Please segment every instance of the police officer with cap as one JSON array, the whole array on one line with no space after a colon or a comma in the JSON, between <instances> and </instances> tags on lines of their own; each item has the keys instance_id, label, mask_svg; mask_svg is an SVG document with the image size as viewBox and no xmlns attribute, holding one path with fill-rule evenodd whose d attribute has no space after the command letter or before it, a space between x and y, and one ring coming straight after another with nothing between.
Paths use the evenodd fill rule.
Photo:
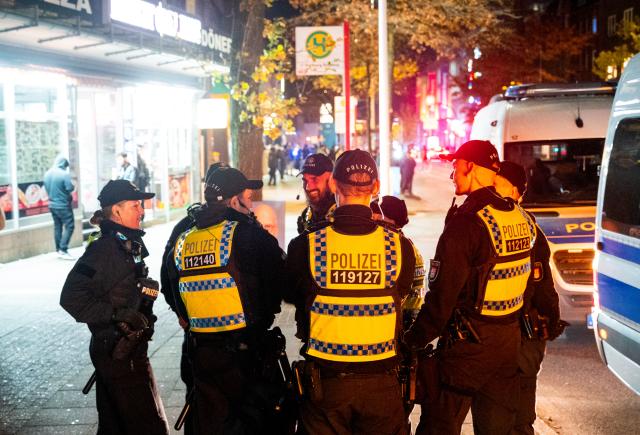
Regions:
<instances>
[{"instance_id":1,"label":"police officer with cap","mask_svg":"<svg viewBox=\"0 0 640 435\"><path fill-rule=\"evenodd\" d=\"M471 407L475 434L508 434L513 427L518 391L517 359L520 341L519 319L525 291L531 271L531 253L536 237L535 224L514 200L501 198L493 186L499 167L499 157L491 142L474 140L464 143L453 155L440 157L453 161L453 180L456 195L467 195L466 199L448 220L438 242L434 258L430 263L428 274L429 290L416 320L404 337L405 343L419 350L440 336L437 360L438 389L426 402L417 433L460 433L466 415Z\"/></svg>"},{"instance_id":2,"label":"police officer with cap","mask_svg":"<svg viewBox=\"0 0 640 435\"><path fill-rule=\"evenodd\" d=\"M316 224L323 221L329 213L335 209L335 201L334 196L329 187L329 180L333 167L333 163L330 158L323 154L318 153L309 155L306 159L300 172L303 180L303 187L308 205L298 218L297 223L298 233L300 234Z\"/></svg>"},{"instance_id":3,"label":"police officer with cap","mask_svg":"<svg viewBox=\"0 0 640 435\"><path fill-rule=\"evenodd\" d=\"M513 433L533 435L536 416L535 406L537 378L545 352L547 340L552 340L559 336L568 324L560 319L559 298L555 289L550 267L550 248L546 237L536 223L537 237L532 256L532 278L525 294L522 312L522 336L518 362L520 381L520 392L515 426ZM495 182L496 191L502 196L520 203L527 189L527 179L525 169L519 164L508 161L502 161Z\"/></svg>"},{"instance_id":4,"label":"police officer with cap","mask_svg":"<svg viewBox=\"0 0 640 435\"><path fill-rule=\"evenodd\" d=\"M188 207L187 215L175 225L169 238L166 244L162 259L161 271L160 275L161 291L167 303L177 316L179 324L185 331L180 362L180 376L186 387L186 401L190 397L193 385L193 378L191 362L189 361L188 350L188 323L186 319L181 317L178 311L178 301L176 301L174 292L171 289L167 266L173 264L173 248L178 237L185 231L195 226L195 217L202 207L202 203L197 202ZM210 165L203 181L205 187L207 181L212 174L219 169L229 167L225 162L217 162ZM193 434L192 415L190 412L186 417L184 425L184 431L185 435Z\"/></svg>"},{"instance_id":5,"label":"police officer with cap","mask_svg":"<svg viewBox=\"0 0 640 435\"><path fill-rule=\"evenodd\" d=\"M251 214L251 191L262 188L262 180L248 180L239 170L227 167L214 170L206 180L205 195L206 203L194 216L195 225L180 234L169 256L165 257L165 265L179 316L187 321L190 334L189 353L193 368L195 400L192 406L195 433L264 433L275 432L270 425L270 413L274 408L267 393L269 388L261 377L261 346L266 332L273 322L275 314L280 311L281 287L278 280L283 276L284 255L276 240L254 220Z\"/></svg>"},{"instance_id":6,"label":"police officer with cap","mask_svg":"<svg viewBox=\"0 0 640 435\"><path fill-rule=\"evenodd\" d=\"M329 184L335 195L337 207L329 222L292 240L288 248L287 273L296 304L299 332L304 345L301 352L305 359L302 377L304 394L300 417L305 431L312 434L357 433L405 433L403 405L397 373L399 332L401 328L401 301L412 287L415 260L412 245L401 233L380 225L372 219L371 197L379 191L378 172L373 158L366 151L352 150L344 153L336 162Z\"/></svg>"},{"instance_id":7,"label":"police officer with cap","mask_svg":"<svg viewBox=\"0 0 640 435\"><path fill-rule=\"evenodd\" d=\"M69 274L63 287L60 300L61 306L79 322L87 324L91 332L90 354L96 373L96 400L98 411L98 433L129 433L168 434L167 422L147 354L148 342L153 332L153 323L156 318L152 313L151 307L158 290L157 282L148 279L144 259L148 254L142 239L144 232L140 227L144 212L141 201L154 197L153 193L141 192L128 180L113 180L108 182L99 195L101 209L95 212L91 222L100 226L100 236L88 246Z\"/></svg>"}]
</instances>

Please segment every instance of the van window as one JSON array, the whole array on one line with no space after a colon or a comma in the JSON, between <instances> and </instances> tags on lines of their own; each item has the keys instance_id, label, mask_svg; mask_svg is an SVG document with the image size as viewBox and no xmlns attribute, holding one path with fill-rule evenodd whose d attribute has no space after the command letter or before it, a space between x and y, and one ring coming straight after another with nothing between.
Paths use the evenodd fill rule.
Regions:
<instances>
[{"instance_id":1,"label":"van window","mask_svg":"<svg viewBox=\"0 0 640 435\"><path fill-rule=\"evenodd\" d=\"M603 201L602 224L604 229L633 237L640 238L640 118L629 118L623 120L619 123L615 133L609 163Z\"/></svg>"},{"instance_id":2,"label":"van window","mask_svg":"<svg viewBox=\"0 0 640 435\"><path fill-rule=\"evenodd\" d=\"M601 163L601 157L605 139L595 138L591 139L554 140L535 142L520 142L504 143L504 159L518 163L526 169L528 182L528 186L523 201L524 207L547 207L589 205L595 205L597 197L597 191L599 179L597 170Z\"/></svg>"}]
</instances>

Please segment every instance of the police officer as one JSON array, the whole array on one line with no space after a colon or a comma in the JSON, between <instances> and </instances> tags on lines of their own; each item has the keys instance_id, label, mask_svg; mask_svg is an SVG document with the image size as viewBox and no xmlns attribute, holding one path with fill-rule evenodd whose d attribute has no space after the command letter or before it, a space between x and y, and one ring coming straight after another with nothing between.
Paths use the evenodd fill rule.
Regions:
<instances>
[{"instance_id":1,"label":"police officer","mask_svg":"<svg viewBox=\"0 0 640 435\"><path fill-rule=\"evenodd\" d=\"M128 180L112 180L107 183L98 196L101 207L91 221L100 225L100 236L88 246L69 274L63 287L60 300L61 306L79 322L86 323L91 331L90 356L96 371L96 400L98 411L98 433L131 433L168 434L167 422L147 354L148 341L152 335L154 318L149 300L157 295L157 282L147 279L147 269L143 260L148 254L142 239L144 232L139 228L144 212L140 201L151 198L155 194L141 192Z\"/></svg>"},{"instance_id":2,"label":"police officer","mask_svg":"<svg viewBox=\"0 0 640 435\"><path fill-rule=\"evenodd\" d=\"M301 419L305 430L311 434L377 433L392 434L405 432L401 390L397 375L398 359L398 333L401 329L401 302L412 287L415 260L412 245L400 232L379 225L372 220L371 199L379 190L378 174L375 162L366 151L352 150L344 153L336 162L330 182L338 205L330 221L292 240L288 249L287 271L298 314L300 335L304 345L301 352L305 359L303 374L304 398L301 407Z\"/></svg>"},{"instance_id":3,"label":"police officer","mask_svg":"<svg viewBox=\"0 0 640 435\"><path fill-rule=\"evenodd\" d=\"M329 187L329 180L333 167L333 163L330 158L323 154L318 153L309 155L306 159L300 172L303 179L303 187L308 205L298 218L297 223L298 234L300 234L319 222L323 221L328 214L335 209L335 201L334 196Z\"/></svg>"},{"instance_id":4,"label":"police officer","mask_svg":"<svg viewBox=\"0 0 640 435\"><path fill-rule=\"evenodd\" d=\"M175 299L175 295L171 288L167 267L168 264L173 264L173 248L178 237L184 232L195 226L195 217L202 207L202 203L194 203L188 208L187 215L175 225L165 247L162 259L161 272L161 291L167 303L177 316L179 324L185 331L180 362L180 376L186 387L186 400L189 400L192 391L193 381L192 367L188 354L188 323L186 319L181 317L178 310L178 305L179 301ZM185 435L194 434L192 420L193 413L189 413L186 417L184 425L184 431ZM204 181L208 180L212 173L222 167L228 167L228 165L222 162L213 163L208 169Z\"/></svg>"},{"instance_id":5,"label":"police officer","mask_svg":"<svg viewBox=\"0 0 640 435\"><path fill-rule=\"evenodd\" d=\"M534 435L533 425L536 419L535 402L537 378L545 352L547 340L552 340L561 334L567 324L560 319L559 298L554 286L550 268L550 248L545 235L536 223L537 237L532 256L532 277L526 292L522 312L522 337L518 363L520 383L520 392L515 426L513 433ZM525 169L519 164L507 161L502 161L495 182L496 191L502 196L520 202L527 188L527 179Z\"/></svg>"},{"instance_id":6,"label":"police officer","mask_svg":"<svg viewBox=\"0 0 640 435\"><path fill-rule=\"evenodd\" d=\"M280 308L281 297L279 280L283 275L284 256L275 239L251 217L251 192L264 186L262 181L248 179L235 168L219 168L207 177L205 192L206 204L194 214L195 225L180 234L176 241L170 256L165 257L165 265L179 316L187 321L190 334L189 353L194 375L195 402L192 407L195 433L264 433L275 432L270 425L270 411L275 408L270 388L261 376L264 354L261 348L266 332Z\"/></svg>"},{"instance_id":7,"label":"police officer","mask_svg":"<svg viewBox=\"0 0 640 435\"><path fill-rule=\"evenodd\" d=\"M513 200L501 198L493 187L499 161L496 149L487 141L474 141L463 144L449 159L453 160L453 179L456 195L467 195L466 200L449 219L440 238L428 271L429 290L415 322L405 336L405 342L414 348L423 348L439 336L441 349L438 358L439 393L426 402L418 433L460 433L466 415L471 407L475 434L508 434L514 424L518 387L517 360L520 341L519 315L531 268L530 254L536 237L534 224L528 216Z\"/></svg>"}]
</instances>

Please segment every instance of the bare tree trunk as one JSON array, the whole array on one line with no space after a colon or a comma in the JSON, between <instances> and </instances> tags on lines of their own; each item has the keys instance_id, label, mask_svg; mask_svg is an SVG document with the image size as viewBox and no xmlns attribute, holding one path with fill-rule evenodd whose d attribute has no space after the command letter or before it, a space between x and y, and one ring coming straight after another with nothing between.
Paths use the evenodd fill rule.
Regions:
<instances>
[{"instance_id":1,"label":"bare tree trunk","mask_svg":"<svg viewBox=\"0 0 640 435\"><path fill-rule=\"evenodd\" d=\"M234 7L233 38L234 51L235 55L231 67L231 74L234 83L245 82L249 84L251 92L257 92L258 84L253 81L251 76L259 62L264 47L263 32L266 7L263 0L244 0L237 1ZM232 118L231 122L233 153L234 157L233 166L242 171L249 179L262 179L262 158L263 154L262 129L255 126L249 121L243 123L239 122L239 116L243 109L241 103L232 100ZM254 199L261 200L261 191L254 194Z\"/></svg>"}]
</instances>

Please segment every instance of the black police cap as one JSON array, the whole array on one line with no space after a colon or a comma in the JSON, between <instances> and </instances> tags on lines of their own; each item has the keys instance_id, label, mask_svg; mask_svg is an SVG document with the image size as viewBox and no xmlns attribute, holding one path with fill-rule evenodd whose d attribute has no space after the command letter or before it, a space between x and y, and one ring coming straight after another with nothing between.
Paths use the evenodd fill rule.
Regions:
<instances>
[{"instance_id":1,"label":"black police cap","mask_svg":"<svg viewBox=\"0 0 640 435\"><path fill-rule=\"evenodd\" d=\"M131 200L143 200L153 198L156 193L143 192L138 189L134 184L127 180L111 180L104 186L99 195L98 199L102 208L110 206L122 201Z\"/></svg>"}]
</instances>

